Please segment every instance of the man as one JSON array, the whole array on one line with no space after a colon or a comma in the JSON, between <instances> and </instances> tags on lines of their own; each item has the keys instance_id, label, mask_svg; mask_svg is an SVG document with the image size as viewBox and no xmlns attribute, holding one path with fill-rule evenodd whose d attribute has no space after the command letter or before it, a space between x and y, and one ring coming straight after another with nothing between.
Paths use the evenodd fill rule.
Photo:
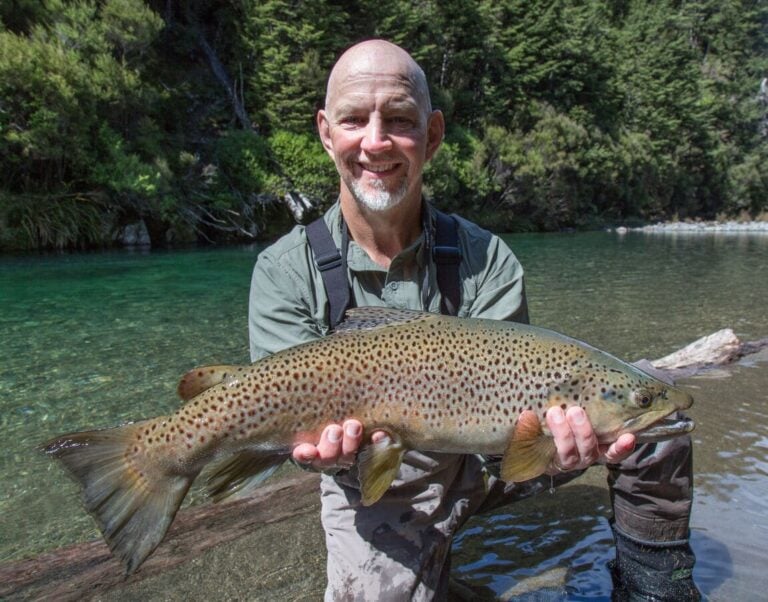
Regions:
<instances>
[{"instance_id":1,"label":"man","mask_svg":"<svg viewBox=\"0 0 768 602\"><path fill-rule=\"evenodd\" d=\"M580 408L552 409L546 416L555 439L557 454L547 477L516 484L505 484L486 472L481 457L409 452L392 486L377 504L362 507L353 463L362 438L362 425L355 419L327 426L316 445L300 444L292 451L295 461L329 473L322 476L322 517L328 553L326 600L443 600L447 594L451 538L471 514L488 510L569 480L598 460L614 465L624 461L630 471L613 470L617 536L632 553L618 556L615 574L633 573L649 546L655 547L653 583L668 567L663 558L670 544L675 548L674 569L689 569L693 562L686 536L690 506L690 457L687 443L662 450L645 446L630 457L635 443L633 435L623 435L610 446L599 446L585 413ZM340 57L329 77L325 106L316 116L320 137L340 176L340 199L323 218L347 266L348 283L355 304L440 312L441 293L430 248L434 246L435 212L422 198L422 170L441 144L445 126L442 113L432 109L425 74L404 50L383 40L371 40L352 47ZM303 227L298 227L260 255L254 270L250 299L249 328L252 360L329 333L329 297ZM522 267L501 239L457 217L460 254L461 316L527 321ZM659 488L659 465L672 462L674 477ZM387 435L377 431L375 440Z\"/></svg>"}]
</instances>

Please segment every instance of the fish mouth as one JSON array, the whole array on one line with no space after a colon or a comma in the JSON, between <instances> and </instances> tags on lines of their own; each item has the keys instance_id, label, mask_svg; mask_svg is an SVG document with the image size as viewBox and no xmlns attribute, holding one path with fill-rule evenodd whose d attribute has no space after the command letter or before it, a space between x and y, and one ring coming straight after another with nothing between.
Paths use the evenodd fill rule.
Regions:
<instances>
[{"instance_id":1,"label":"fish mouth","mask_svg":"<svg viewBox=\"0 0 768 602\"><path fill-rule=\"evenodd\" d=\"M668 416L654 423L647 428L636 433L636 441L640 443L664 441L682 435L689 433L695 429L695 422L689 418L680 416Z\"/></svg>"}]
</instances>

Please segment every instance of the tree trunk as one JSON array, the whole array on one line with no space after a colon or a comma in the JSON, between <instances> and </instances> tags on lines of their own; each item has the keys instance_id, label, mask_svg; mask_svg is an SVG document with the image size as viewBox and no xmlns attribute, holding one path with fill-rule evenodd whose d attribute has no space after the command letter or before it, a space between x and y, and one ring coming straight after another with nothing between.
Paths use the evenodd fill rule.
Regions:
<instances>
[{"instance_id":1,"label":"tree trunk","mask_svg":"<svg viewBox=\"0 0 768 602\"><path fill-rule=\"evenodd\" d=\"M201 30L194 26L195 36L200 47L208 60L209 64L214 75L225 90L232 104L235 114L243 129L250 131L254 130L253 125L238 94L234 84L228 74L225 67L219 59L214 49L210 46Z\"/></svg>"}]
</instances>

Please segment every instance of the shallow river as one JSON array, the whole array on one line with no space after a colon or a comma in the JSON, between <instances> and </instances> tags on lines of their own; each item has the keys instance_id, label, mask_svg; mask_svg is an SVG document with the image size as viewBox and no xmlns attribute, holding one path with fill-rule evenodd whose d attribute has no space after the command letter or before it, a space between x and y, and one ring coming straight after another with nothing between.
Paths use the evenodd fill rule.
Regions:
<instances>
[{"instance_id":1,"label":"shallow river","mask_svg":"<svg viewBox=\"0 0 768 602\"><path fill-rule=\"evenodd\" d=\"M246 305L250 273L256 248L10 257L0 258L0 423L3 435L0 441L0 562L26 557L48 549L98 536L91 521L79 508L76 490L59 469L34 449L37 444L60 432L107 426L168 411L177 405L174 392L178 377L193 365L247 361ZM511 236L508 240L526 267L532 322L567 333L630 360L659 357L716 330L730 326L745 341L768 336L768 236L662 235L590 233L586 234ZM710 600L764 599L768 581L763 567L768 536L768 363L740 367L730 377L686 380L698 401L691 414L700 425L695 433L697 478L692 540L699 559L694 575ZM603 476L598 468L567 489L510 508L509 512L473 521L457 540L454 567L457 576L517 599L608 599L611 583L604 565L612 553L607 518L610 513Z\"/></svg>"}]
</instances>

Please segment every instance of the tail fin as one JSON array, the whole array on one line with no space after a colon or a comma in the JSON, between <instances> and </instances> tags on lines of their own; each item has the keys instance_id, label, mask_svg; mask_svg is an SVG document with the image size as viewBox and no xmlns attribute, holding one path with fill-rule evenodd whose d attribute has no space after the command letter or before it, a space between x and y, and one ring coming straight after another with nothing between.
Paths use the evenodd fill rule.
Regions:
<instances>
[{"instance_id":1,"label":"tail fin","mask_svg":"<svg viewBox=\"0 0 768 602\"><path fill-rule=\"evenodd\" d=\"M161 467L154 465L142 453L131 454L131 447L136 439L136 431L144 426L143 422L110 429L73 433L59 437L46 443L42 448L46 453L59 459L82 488L84 505L95 519L110 549L125 565L127 574L134 572L162 540L197 473L184 475L168 472Z\"/></svg>"}]
</instances>

